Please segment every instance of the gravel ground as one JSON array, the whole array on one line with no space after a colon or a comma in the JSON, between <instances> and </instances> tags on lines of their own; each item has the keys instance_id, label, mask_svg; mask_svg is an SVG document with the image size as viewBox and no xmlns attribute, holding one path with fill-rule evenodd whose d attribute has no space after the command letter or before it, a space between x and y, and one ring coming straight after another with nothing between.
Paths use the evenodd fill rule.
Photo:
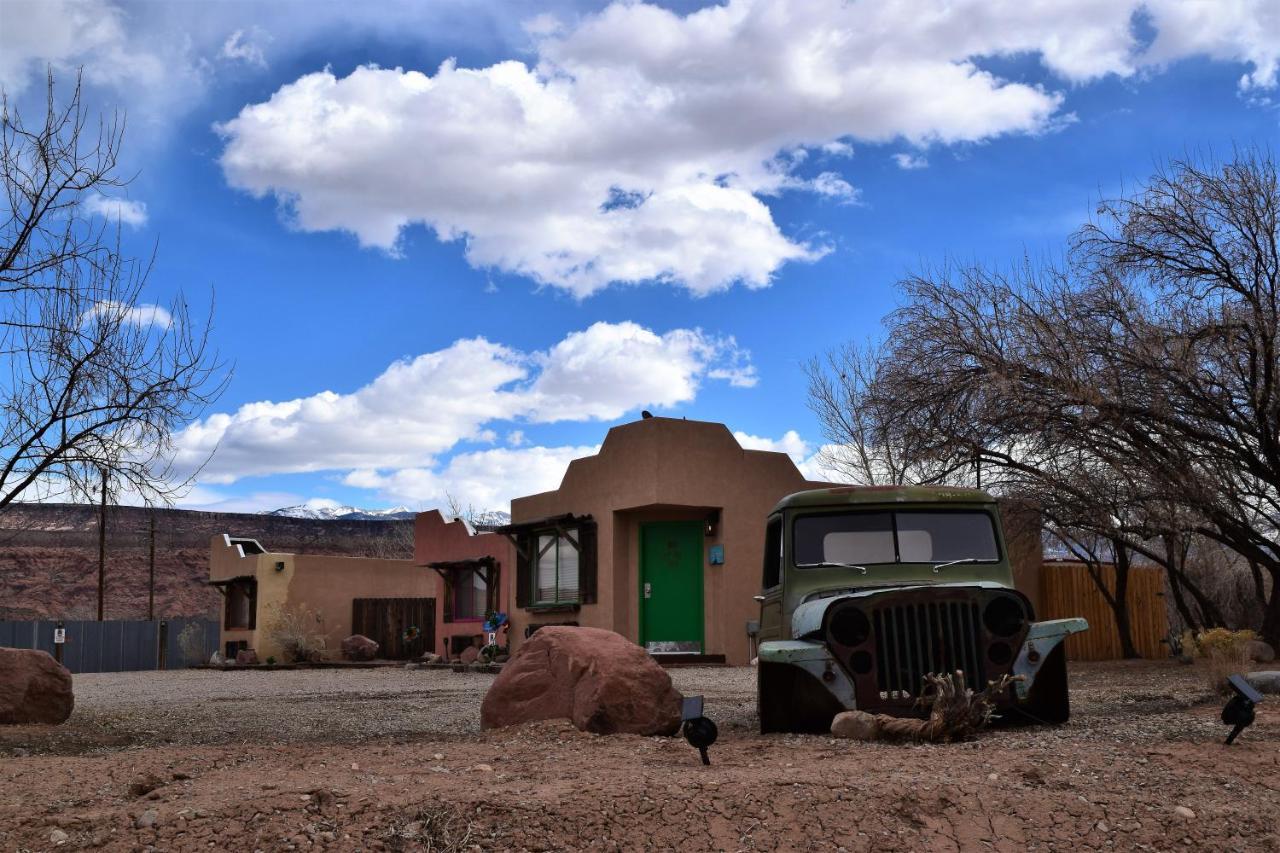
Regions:
<instances>
[{"instance_id":1,"label":"gravel ground","mask_svg":"<svg viewBox=\"0 0 1280 853\"><path fill-rule=\"evenodd\" d=\"M77 677L77 711L65 726L0 728L0 788L0 850L53 848L290 850L307 849L702 849L1171 850L1280 850L1280 701L1260 705L1258 722L1229 750L1220 744L1226 730L1196 668L1161 662L1072 666L1073 719L1067 727L994 730L965 745L861 744L807 736L760 736L755 730L753 669L672 669L675 685L686 694L702 693L722 732L707 768L681 739L588 736L557 722L486 733L477 731L479 701L494 676L420 669L139 673Z\"/></svg>"}]
</instances>

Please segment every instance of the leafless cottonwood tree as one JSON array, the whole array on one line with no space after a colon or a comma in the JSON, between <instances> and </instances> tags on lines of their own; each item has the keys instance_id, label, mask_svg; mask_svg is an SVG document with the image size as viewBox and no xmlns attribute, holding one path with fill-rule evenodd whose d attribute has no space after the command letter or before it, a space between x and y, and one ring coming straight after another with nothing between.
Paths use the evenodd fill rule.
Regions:
<instances>
[{"instance_id":1,"label":"leafless cottonwood tree","mask_svg":"<svg viewBox=\"0 0 1280 853\"><path fill-rule=\"evenodd\" d=\"M197 415L224 388L225 372L208 346L209 319L195 319L180 296L163 307L142 303L150 263L126 257L121 250L120 222L94 216L85 207L93 197L118 193L128 182L117 174L125 123L117 116L92 121L82 103L79 79L63 105L58 103L50 74L43 118L30 124L5 95L0 118L0 177L5 207L0 213L0 511L16 500L95 496L105 477L115 491L127 491L145 500L165 501L184 483L175 481L170 463L173 434Z\"/></svg>"},{"instance_id":2,"label":"leafless cottonwood tree","mask_svg":"<svg viewBox=\"0 0 1280 853\"><path fill-rule=\"evenodd\" d=\"M1024 263L1009 274L980 267L935 269L902 282L905 304L888 318L885 348L869 381L847 397L811 395L818 407L860 405L872 440L945 476L977 461L995 488L1032 494L1058 513L1061 526L1110 538L1113 559L1131 550L1165 566L1176 595L1198 590L1185 568L1186 536L1207 538L1234 551L1251 566L1262 611L1261 632L1272 643L1280 642L1280 464L1280 252L1277 248L1280 202L1275 161L1268 151L1244 151L1225 163L1174 162L1129 196L1100 205L1100 220L1076 233L1064 265ZM836 429L826 436L835 443L856 443L864 434ZM1197 602L1203 619L1220 619L1211 601Z\"/></svg>"}]
</instances>

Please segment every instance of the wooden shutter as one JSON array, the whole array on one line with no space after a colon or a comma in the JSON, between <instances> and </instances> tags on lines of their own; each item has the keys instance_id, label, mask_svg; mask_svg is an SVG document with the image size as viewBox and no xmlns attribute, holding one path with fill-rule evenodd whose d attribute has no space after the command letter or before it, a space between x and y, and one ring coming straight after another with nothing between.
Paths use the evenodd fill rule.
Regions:
<instances>
[{"instance_id":1,"label":"wooden shutter","mask_svg":"<svg viewBox=\"0 0 1280 853\"><path fill-rule=\"evenodd\" d=\"M578 528L578 539L580 547L579 558L579 585L581 602L585 604L595 603L597 599L597 525L593 522L588 522Z\"/></svg>"},{"instance_id":2,"label":"wooden shutter","mask_svg":"<svg viewBox=\"0 0 1280 853\"><path fill-rule=\"evenodd\" d=\"M516 592L515 599L517 607L528 608L531 603L531 592L533 584L532 573L532 561L530 555L536 547L531 544L527 535L522 534L517 538L516 559Z\"/></svg>"}]
</instances>

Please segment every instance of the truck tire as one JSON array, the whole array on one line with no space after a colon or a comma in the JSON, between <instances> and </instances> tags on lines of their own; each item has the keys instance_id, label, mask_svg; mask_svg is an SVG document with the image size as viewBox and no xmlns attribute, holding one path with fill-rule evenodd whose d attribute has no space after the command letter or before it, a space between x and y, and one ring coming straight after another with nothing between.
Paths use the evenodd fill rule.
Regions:
<instances>
[{"instance_id":1,"label":"truck tire","mask_svg":"<svg viewBox=\"0 0 1280 853\"><path fill-rule=\"evenodd\" d=\"M845 710L820 681L801 668L785 664L760 662L757 667L757 704L761 733L781 732L792 733L827 733L836 714Z\"/></svg>"},{"instance_id":2,"label":"truck tire","mask_svg":"<svg viewBox=\"0 0 1280 853\"><path fill-rule=\"evenodd\" d=\"M1016 706L1009 713L1009 723L1016 725L1060 725L1069 721L1070 709L1065 644L1060 642L1049 654L1038 672L1026 702Z\"/></svg>"}]
</instances>

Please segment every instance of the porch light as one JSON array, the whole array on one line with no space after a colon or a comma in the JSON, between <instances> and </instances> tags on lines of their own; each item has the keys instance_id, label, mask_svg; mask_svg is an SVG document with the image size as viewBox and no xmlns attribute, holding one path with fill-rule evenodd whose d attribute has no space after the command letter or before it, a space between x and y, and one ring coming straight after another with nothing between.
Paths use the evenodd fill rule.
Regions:
<instances>
[{"instance_id":1,"label":"porch light","mask_svg":"<svg viewBox=\"0 0 1280 853\"><path fill-rule=\"evenodd\" d=\"M704 524L704 535L707 537L715 537L720 517L720 510L715 510L706 517Z\"/></svg>"}]
</instances>

